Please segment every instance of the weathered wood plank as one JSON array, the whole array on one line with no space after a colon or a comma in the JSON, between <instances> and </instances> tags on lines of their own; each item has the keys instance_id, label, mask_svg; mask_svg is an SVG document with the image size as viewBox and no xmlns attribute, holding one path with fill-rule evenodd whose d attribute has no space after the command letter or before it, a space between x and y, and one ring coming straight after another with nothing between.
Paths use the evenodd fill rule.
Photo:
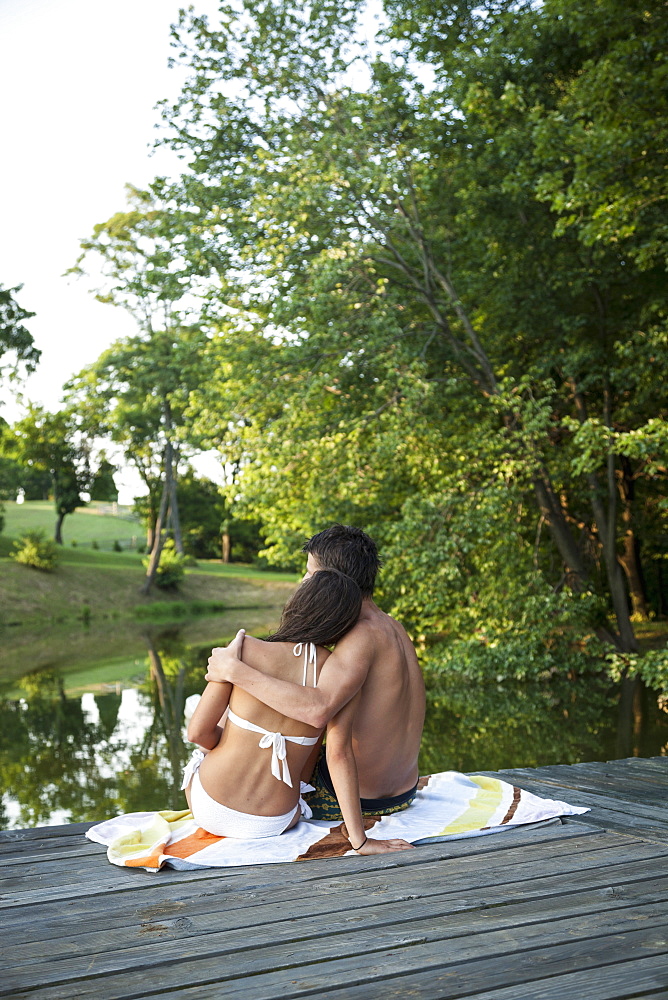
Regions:
<instances>
[{"instance_id":1,"label":"weathered wood plank","mask_svg":"<svg viewBox=\"0 0 668 1000\"><path fill-rule=\"evenodd\" d=\"M630 758L622 761L590 762L583 762L572 766L578 769L592 769L621 780L626 776L634 775L643 776L648 780L661 785L668 780L668 756L650 759L642 758Z\"/></svg>"},{"instance_id":2,"label":"weathered wood plank","mask_svg":"<svg viewBox=\"0 0 668 1000\"><path fill-rule=\"evenodd\" d=\"M666 993L668 928L668 757L508 770L494 775L542 795L594 807L586 816L567 818L564 826L523 830L418 848L410 853L373 858L349 858L299 864L153 874L109 867L103 849L81 838L90 824L0 833L0 907L7 930L2 942L10 964L0 995L107 1000L166 995L183 1000L221 995L227 1000L257 1000L326 995L333 998L416 997L474 997L478 1000L560 1000L570 992L578 1000L622 1000ZM663 979L652 978L658 965Z\"/></svg>"},{"instance_id":3,"label":"weathered wood plank","mask_svg":"<svg viewBox=\"0 0 668 1000\"><path fill-rule=\"evenodd\" d=\"M485 914L477 919L453 920L450 914L434 913L419 918L409 907L402 919L361 925L351 931L349 925L337 931L324 927L322 933L303 935L301 931L309 926L307 917L278 929L280 935L272 937L270 926L256 936L252 949L245 949L249 936L225 932L212 932L206 936L154 942L94 957L95 976L119 973L135 967L149 972L157 965L173 962L182 953L189 961L199 954L208 961L214 952L224 969L233 960L235 979L239 974L252 975L279 967L297 948L302 962L368 954L391 946L400 947L428 942L447 944L447 951L459 961L475 958L483 944L486 954L505 953L508 933L521 944L521 951L530 951L538 939L542 945L562 944L576 926L580 940L605 933L625 934L650 925L668 930L668 913L665 906L639 904L634 907L617 910L614 915L595 911L576 914L566 912L560 917L542 912L542 919L513 921L512 915ZM78 996L80 980L86 980L91 968L90 955L6 969L0 987L0 996L33 984L43 987L51 981L71 983ZM516 932L520 926L524 929L521 938Z\"/></svg>"},{"instance_id":4,"label":"weathered wood plank","mask_svg":"<svg viewBox=\"0 0 668 1000\"><path fill-rule=\"evenodd\" d=\"M5 843L22 842L32 840L42 840L63 837L73 837L82 835L93 826L94 822L49 826L12 830L0 831L0 847Z\"/></svg>"},{"instance_id":5,"label":"weathered wood plank","mask_svg":"<svg viewBox=\"0 0 668 1000\"><path fill-rule=\"evenodd\" d=\"M450 841L432 845L423 845L411 852L366 858L354 857L307 862L294 865L273 865L233 868L207 869L191 872L162 871L157 875L140 870L112 867L101 852L99 874L87 878L84 885L78 876L64 884L51 885L47 879L40 879L39 884L27 879L19 880L19 885L9 890L4 879L0 884L0 908L44 901L48 898L63 899L103 893L125 892L154 885L157 880L176 879L181 882L229 879L241 879L244 884L250 886L292 882L302 883L314 879L329 878L340 873L346 875L364 871L375 871L417 865L430 861L466 855L492 854L511 843L513 835L510 831L474 840ZM542 841L545 831L529 831L527 841L515 841L529 844ZM585 836L593 836L599 833L595 829L577 827L577 836L584 830ZM568 827L551 828L560 842Z\"/></svg>"},{"instance_id":6,"label":"weathered wood plank","mask_svg":"<svg viewBox=\"0 0 668 1000\"><path fill-rule=\"evenodd\" d=\"M88 859L97 859L105 857L105 849L100 846L89 842L88 846L82 845L62 848L58 850L45 847L43 851L31 847L30 851L24 851L11 856L0 857L0 878L7 869L14 868L19 871L23 865L28 866L38 864L58 864L81 859L82 863L86 863Z\"/></svg>"},{"instance_id":7,"label":"weathered wood plank","mask_svg":"<svg viewBox=\"0 0 668 1000\"><path fill-rule=\"evenodd\" d=\"M564 870L575 872L608 864L612 866L623 864L631 860L647 858L667 859L668 848L663 845L645 842L621 847L616 844L608 849L597 846L590 850L574 851L564 847L535 861L515 850L509 859L495 860L495 855L490 855L483 866L472 856L462 858L461 871L453 866L448 873L450 884L455 885L458 878L467 878L470 869L482 884L488 884L492 871L495 878L505 882L512 878L522 880ZM428 855L422 862L419 848L414 852L368 858L358 877L351 866L350 875L344 867L340 872L346 878L334 883L338 887L342 884L354 885L357 878L362 885L390 872L396 881L396 870L410 868L409 882L428 878ZM196 873L166 872L156 876L120 868L87 886L87 895L97 896L112 892L127 892L147 885L147 878L178 876L178 881L207 882L212 877L210 870ZM68 900L83 896L81 884L74 881L66 885L51 887L47 884L23 891L5 893L0 906L41 903L51 900ZM313 879L304 878L300 866L282 866L284 892L311 892ZM245 869L247 882L241 877L240 885L245 886L245 894L264 885L281 884L280 873L274 873L274 880L266 879L266 868L259 867L251 870ZM321 871L313 878L320 882L316 891L326 891L326 885L335 872ZM448 860L448 854L438 853L435 860ZM384 860L390 857L399 859L393 862Z\"/></svg>"},{"instance_id":8,"label":"weathered wood plank","mask_svg":"<svg viewBox=\"0 0 668 1000\"><path fill-rule=\"evenodd\" d=\"M591 791L622 802L630 802L635 806L647 808L658 806L664 813L668 812L668 784L664 787L654 782L646 781L639 787L639 780L634 776L622 781L617 777L592 770L566 768L560 765L551 767L540 768L540 774L536 776L544 783L553 783L561 788L574 789L584 792ZM526 769L527 776L530 772Z\"/></svg>"},{"instance_id":9,"label":"weathered wood plank","mask_svg":"<svg viewBox=\"0 0 668 1000\"><path fill-rule=\"evenodd\" d=\"M652 956L618 963L604 967L565 973L547 978L475 993L475 1000L562 1000L570 996L577 1000L643 1000L650 997L654 1000L667 1000L668 992L664 987L668 979L668 956ZM455 992L445 994L438 978L430 973L410 973L404 976L392 978L358 987L327 990L328 1000L404 1000L409 997L413 1000L442 1000L463 995ZM171 993L172 1000L193 1000L197 994L188 988ZM250 992L248 1000L257 1000Z\"/></svg>"},{"instance_id":10,"label":"weathered wood plank","mask_svg":"<svg viewBox=\"0 0 668 1000\"><path fill-rule=\"evenodd\" d=\"M642 766L648 769L654 768L665 773L668 768L668 755L650 757L632 757L616 759L605 761L606 765L613 765L618 769L626 765Z\"/></svg>"},{"instance_id":11,"label":"weathered wood plank","mask_svg":"<svg viewBox=\"0 0 668 1000\"><path fill-rule=\"evenodd\" d=\"M555 778L541 776L540 787L550 791L552 797L565 796L573 800L572 805L587 805L593 810L597 808L616 813L635 819L649 821L649 825L659 825L668 831L668 808L658 803L654 805L623 797L614 793L609 793L592 782L580 781L577 787L568 785ZM524 787L526 779L518 775L517 783Z\"/></svg>"},{"instance_id":12,"label":"weathered wood plank","mask_svg":"<svg viewBox=\"0 0 668 1000\"><path fill-rule=\"evenodd\" d=\"M562 798L567 797L571 804L589 806L592 811L582 816L570 816L565 818L567 823L576 823L582 820L591 825L596 825L621 832L631 832L638 836L649 836L662 841L668 839L668 824L653 820L650 816L640 816L622 802L599 794L563 786L547 780L543 781L532 770L515 770L502 773L505 780L511 781L519 787L543 797L554 798ZM495 776L493 772L481 772L479 773Z\"/></svg>"},{"instance_id":13,"label":"weathered wood plank","mask_svg":"<svg viewBox=\"0 0 668 1000\"><path fill-rule=\"evenodd\" d=\"M202 916L211 924L237 928L253 928L268 920L289 920L302 909L305 887L291 893L282 888L255 892L220 893L212 883L212 891L189 896L184 886L177 895L172 888L158 898L153 892L148 900L136 896L126 900L122 907L116 898L114 908L91 906L87 899L81 907L70 903L64 913L61 904L36 905L28 911L15 910L2 940L10 947L29 941L22 954L32 949L40 956L45 946L51 953L60 949L59 941L76 931L79 949L86 946L86 936L79 933L82 926L92 933L114 936L121 927L121 938L129 940L143 928L164 927L164 934L171 934L174 927L180 935L184 920L198 927ZM407 900L422 900L426 906L439 903L445 898L452 913L537 901L548 906L564 895L582 896L593 891L602 893L602 898L622 901L647 891L647 881L659 892L664 882L657 874L656 858L645 861L636 861L579 872L576 880L568 871L525 881L514 880L503 886L495 878L490 886L457 888L451 884L452 873L449 868L433 869L421 881L395 878L358 885L346 880L338 884L330 882L309 894L309 910L314 918L335 913L353 914L370 908L403 903ZM68 950L63 943L62 954Z\"/></svg>"},{"instance_id":14,"label":"weathered wood plank","mask_svg":"<svg viewBox=\"0 0 668 1000\"><path fill-rule=\"evenodd\" d=\"M303 903L285 907L275 901L246 910L230 910L214 903L174 916L141 921L133 914L125 924L89 931L88 923L77 932L75 921L71 925L71 936L53 939L47 936L36 950L34 942L18 941L13 943L5 964L5 973L15 966L39 983L47 980L37 972L28 972L28 965L50 964L75 957L87 964L91 956L98 957L124 949L139 949L125 965L135 965L141 961L141 949L156 942L163 943L167 957L180 947L190 948L187 938L202 939L210 934L224 932L224 942L219 954L234 954L248 946L248 929L253 928L252 946L277 945L344 933L357 925L368 930L411 922L411 930L415 930L419 921L440 922L441 937L458 937L491 930L615 911L624 919L637 919L638 912L668 919L668 877L589 891L573 891L569 875L553 879L551 902L541 891L529 899L513 898L511 894L494 893L485 895L466 893L466 898L453 901L450 893L415 894L393 901L358 895L357 906L340 906L336 897L329 900L309 900L308 914L303 913Z\"/></svg>"},{"instance_id":15,"label":"weathered wood plank","mask_svg":"<svg viewBox=\"0 0 668 1000\"><path fill-rule=\"evenodd\" d=\"M237 954L224 964L218 951L193 955L192 951L136 969L105 973L98 962L88 964L86 979L64 980L37 987L0 981L0 995L19 996L29 989L34 1000L70 1000L74 994L80 1000L109 1000L169 993L181 987L214 985L225 999L274 1000L278 992L284 1000L345 985L359 985L403 974L407 967L417 971L440 970L441 997L454 997L531 981L579 969L595 968L650 955L664 956L668 945L668 922L638 929L613 930L612 920L604 914L584 926L585 917L571 928L572 939L564 942L554 938L565 931L552 922L531 928L539 936L540 947L526 948L527 928L509 929L450 941L445 949L434 932L397 929L388 934L358 932L341 957L341 935L332 941L300 942L287 949L263 948Z\"/></svg>"},{"instance_id":16,"label":"weathered wood plank","mask_svg":"<svg viewBox=\"0 0 668 1000\"><path fill-rule=\"evenodd\" d=\"M544 783L552 783L566 789L576 789L580 791L591 791L619 801L631 803L637 807L654 810L665 819L668 812L668 783L665 787L646 781L642 787L638 787L636 778L612 776L591 769L577 768L559 765L540 769L540 780Z\"/></svg>"}]
</instances>

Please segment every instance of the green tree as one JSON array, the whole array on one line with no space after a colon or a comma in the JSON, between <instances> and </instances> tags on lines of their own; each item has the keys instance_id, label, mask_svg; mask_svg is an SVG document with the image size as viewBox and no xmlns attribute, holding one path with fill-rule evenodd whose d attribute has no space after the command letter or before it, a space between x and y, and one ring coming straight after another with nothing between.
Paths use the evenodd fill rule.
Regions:
<instances>
[{"instance_id":1,"label":"green tree","mask_svg":"<svg viewBox=\"0 0 668 1000\"><path fill-rule=\"evenodd\" d=\"M82 254L72 273L84 275L83 264L93 258L100 266L103 278L96 298L128 310L135 319L142 333L112 346L88 371L82 373L71 385L73 396L87 416L87 423L124 445L127 457L134 462L148 487L151 522L149 529L150 552L144 589L147 593L154 580L169 525L179 554L183 552L177 489L178 465L186 442L182 415L190 390L202 377L200 359L206 352L207 332L191 321L198 318L196 290L202 275L211 272L211 263L199 251L197 237L197 211L182 209L171 199L164 183L158 179L147 192L128 186L129 209L96 226L92 238L82 243Z\"/></svg>"},{"instance_id":2,"label":"green tree","mask_svg":"<svg viewBox=\"0 0 668 1000\"><path fill-rule=\"evenodd\" d=\"M100 356L98 360L70 383L69 400L78 410L89 433L107 435L123 446L126 458L135 465L147 487L147 514L150 557L145 586L147 590L153 582L161 551L168 534L172 533L178 552L183 553L182 529L177 488L179 464L197 449L197 440L185 415L191 392L202 379L202 361L208 342L208 334L196 327L149 333L117 342Z\"/></svg>"},{"instance_id":3,"label":"green tree","mask_svg":"<svg viewBox=\"0 0 668 1000\"><path fill-rule=\"evenodd\" d=\"M36 314L26 310L17 303L16 296L23 287L5 288L0 284L0 379L9 371L10 377L17 377L21 364L27 374L34 371L42 353L34 345L34 340L24 323Z\"/></svg>"},{"instance_id":4,"label":"green tree","mask_svg":"<svg viewBox=\"0 0 668 1000\"><path fill-rule=\"evenodd\" d=\"M38 406L30 404L26 415L12 426L14 438L12 449L21 464L50 474L56 517L54 539L59 544L63 544L62 529L64 518L78 507L86 504L81 494L89 489L91 476L88 441L80 433L74 414L69 409L51 413Z\"/></svg>"},{"instance_id":5,"label":"green tree","mask_svg":"<svg viewBox=\"0 0 668 1000\"><path fill-rule=\"evenodd\" d=\"M91 482L90 495L91 500L102 501L118 501L118 491L115 485L114 478L114 472L117 471L116 467L108 461L104 452L101 452L98 458L98 468L93 477Z\"/></svg>"},{"instance_id":6,"label":"green tree","mask_svg":"<svg viewBox=\"0 0 668 1000\"><path fill-rule=\"evenodd\" d=\"M26 374L35 370L41 353L34 345L33 337L25 325L25 321L31 319L35 314L24 309L18 304L15 295L21 291L22 285L8 289L0 285L0 383L9 374L10 380L19 377L21 365ZM9 470L5 464L0 470L0 532L4 525L4 506L1 501L7 498L7 478ZM3 418L0 418L0 449L7 425Z\"/></svg>"},{"instance_id":7,"label":"green tree","mask_svg":"<svg viewBox=\"0 0 668 1000\"><path fill-rule=\"evenodd\" d=\"M5 444L0 437L0 499L15 500L19 491L23 490L25 500L44 500L48 499L51 486L51 478L49 473L29 466L23 465L16 460L1 454L3 448L11 449L11 433L9 433Z\"/></svg>"},{"instance_id":8,"label":"green tree","mask_svg":"<svg viewBox=\"0 0 668 1000\"><path fill-rule=\"evenodd\" d=\"M224 300L256 315L258 334L245 336L234 359L237 421L215 419L215 379L196 395L199 417L212 439L235 435L245 463L238 491L262 520L275 552L292 553L304 531L334 517L371 525L392 547L389 599L401 605L402 585L430 610L415 609L416 627L453 626L452 591L466 602L458 620L474 642L491 647L474 625L500 603L493 584L503 580L507 612L489 615L502 631L527 594L536 593L535 625L560 611L565 587L569 612L581 636L586 622L623 651L636 649L629 602L631 549L622 555L629 526L644 524L650 537L633 547L636 563L666 529L658 502L665 477L666 409L653 388L665 381L665 280L658 264L663 231L658 210L618 195L637 228L596 240L559 201L554 174L561 111L590 118L570 135L569 156L592 155L591 134L605 132L609 96L586 102L587 86L596 97L596 65L619 65L625 50L633 49L633 93L617 95L616 123L666 104L655 57L666 28L664 13L636 5L621 19L617 3L586 5L570 18L568 5L450 5L424 16L432 28L421 31L422 5L389 9L389 33L402 41L365 63L368 76L358 88L341 76L359 55L352 32L361 5L321 1L298 12L284 3L248 2L219 26L184 13L179 34L194 74L178 105L169 109L174 147L191 155L191 170L175 195L200 208L200 226L221 236L229 258L222 280ZM437 555L452 589L440 598L413 559L416 548ZM416 56L432 62L433 82L427 87L413 70ZM219 371L231 395L224 330ZM494 561L473 557L495 534ZM653 144L648 178L663 177ZM638 499L623 493L626 462Z\"/></svg>"}]
</instances>

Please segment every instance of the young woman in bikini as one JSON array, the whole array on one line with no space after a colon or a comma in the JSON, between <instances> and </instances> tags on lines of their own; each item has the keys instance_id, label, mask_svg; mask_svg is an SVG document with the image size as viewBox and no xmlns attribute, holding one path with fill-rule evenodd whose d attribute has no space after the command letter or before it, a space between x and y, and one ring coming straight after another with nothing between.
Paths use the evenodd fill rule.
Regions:
<instances>
[{"instance_id":1,"label":"young woman in bikini","mask_svg":"<svg viewBox=\"0 0 668 1000\"><path fill-rule=\"evenodd\" d=\"M300 776L310 776L319 747L321 731L277 713L248 693L227 683L209 682L188 726L188 740L199 745L184 773L184 790L196 822L212 834L245 839L278 836L298 823L302 814L308 818L310 811L300 795ZM264 673L297 683L316 685L318 673L330 652L324 647L335 644L357 622L363 598L355 581L337 570L324 569L303 581L284 609L278 631L264 641L247 636L244 643L244 661ZM363 855L411 848L402 840L377 840L366 838L358 798L344 794L340 799L352 803L341 810L352 849ZM346 790L358 777L347 773L348 765L344 774L330 774L335 787ZM222 729L218 723L227 710L227 719Z\"/></svg>"}]
</instances>

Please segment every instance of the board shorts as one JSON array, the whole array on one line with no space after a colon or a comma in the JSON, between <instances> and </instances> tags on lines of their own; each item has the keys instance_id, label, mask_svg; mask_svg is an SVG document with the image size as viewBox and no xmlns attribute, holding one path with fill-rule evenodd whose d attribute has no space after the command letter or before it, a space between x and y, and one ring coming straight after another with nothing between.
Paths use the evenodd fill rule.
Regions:
<instances>
[{"instance_id":1,"label":"board shorts","mask_svg":"<svg viewBox=\"0 0 668 1000\"><path fill-rule=\"evenodd\" d=\"M315 791L305 794L304 799L312 811L314 820L342 820L343 818L334 790L326 760L326 751L324 745L321 750L309 783L314 787ZM362 816L390 815L407 809L417 795L418 787L417 782L414 787L398 796L370 799L360 798Z\"/></svg>"}]
</instances>

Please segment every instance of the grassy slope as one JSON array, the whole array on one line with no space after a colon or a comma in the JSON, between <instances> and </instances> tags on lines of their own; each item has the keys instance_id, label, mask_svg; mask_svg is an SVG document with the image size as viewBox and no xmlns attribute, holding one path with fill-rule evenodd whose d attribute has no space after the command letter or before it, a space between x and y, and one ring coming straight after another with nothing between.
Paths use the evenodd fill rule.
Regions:
<instances>
[{"instance_id":1,"label":"grassy slope","mask_svg":"<svg viewBox=\"0 0 668 1000\"><path fill-rule=\"evenodd\" d=\"M94 540L103 548L111 548L115 540L129 546L133 537L140 542L144 541L144 531L139 521L130 515L130 508L119 508L120 516L114 516L110 513L112 505L94 502L89 505L78 509L72 514L66 516L63 525L63 534L66 546L70 546L73 541L79 545L90 546ZM5 524L2 540L4 544L2 554L6 554L7 542L17 538L26 530L43 529L48 537L53 537L56 517L53 503L49 501L31 501L21 504L5 503Z\"/></svg>"},{"instance_id":2,"label":"grassy slope","mask_svg":"<svg viewBox=\"0 0 668 1000\"><path fill-rule=\"evenodd\" d=\"M135 618L137 609L156 603L164 604L200 601L239 607L246 607L282 603L298 578L295 574L264 572L241 565L223 566L205 561L188 571L178 592L172 593L155 589L149 598L138 593L144 577L141 557L135 553L120 553L62 549L60 565L54 573L43 573L18 564L7 558L0 559L0 622L6 625L49 625L87 618L92 622L104 619Z\"/></svg>"},{"instance_id":3,"label":"grassy slope","mask_svg":"<svg viewBox=\"0 0 668 1000\"><path fill-rule=\"evenodd\" d=\"M189 571L178 593L170 595L155 588L151 598L142 597L139 592L144 572L141 555L131 550L115 552L110 548L115 540L129 542L132 537L142 537L139 521L127 519L127 509L121 509L121 516L113 516L107 504L91 504L66 517L64 524L66 544L59 550L60 564L54 573L44 573L17 564L8 557L12 542L26 530L43 529L51 536L54 524L53 503L34 501L22 504L10 503L5 504L5 528L0 540L0 624L22 625L39 623L49 625L81 619L82 615L92 620L134 617L136 608L154 603L202 601L245 606L272 603L277 595L265 593L268 586L295 584L296 574L261 571L254 567L236 564L224 565L206 559ZM76 539L77 547L73 548L66 541ZM98 542L99 550L91 547L92 541ZM281 595L288 591L281 586Z\"/></svg>"}]
</instances>

